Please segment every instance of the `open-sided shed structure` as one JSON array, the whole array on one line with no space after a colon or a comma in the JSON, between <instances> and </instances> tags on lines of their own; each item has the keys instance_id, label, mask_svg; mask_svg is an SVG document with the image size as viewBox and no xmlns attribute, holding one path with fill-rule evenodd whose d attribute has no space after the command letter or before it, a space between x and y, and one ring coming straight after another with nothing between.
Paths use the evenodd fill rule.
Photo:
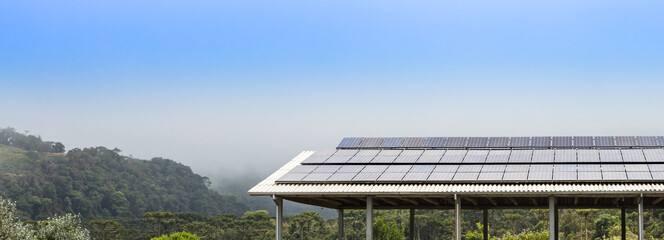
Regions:
<instances>
[{"instance_id":1,"label":"open-sided shed structure","mask_svg":"<svg viewBox=\"0 0 664 240\"><path fill-rule=\"evenodd\" d=\"M558 208L621 208L622 238L625 239L625 208L639 209L638 237L643 240L643 208L657 208L664 200L664 137L640 136L592 136L557 137L439 137L417 138L344 138L336 149L303 152L249 191L250 196L272 196L277 206L277 220L276 239L281 239L282 199L319 206L338 209L341 221L344 209L367 209L367 226L373 225L373 209L411 209L411 229L413 229L413 209L456 209L456 239L461 239L460 212L462 208L484 210L484 221L487 221L487 209L514 208L549 208L550 239L557 239ZM340 240L343 238L343 221L339 223ZM372 238L372 227L367 227L367 240ZM485 222L485 240L488 233Z\"/></svg>"}]
</instances>

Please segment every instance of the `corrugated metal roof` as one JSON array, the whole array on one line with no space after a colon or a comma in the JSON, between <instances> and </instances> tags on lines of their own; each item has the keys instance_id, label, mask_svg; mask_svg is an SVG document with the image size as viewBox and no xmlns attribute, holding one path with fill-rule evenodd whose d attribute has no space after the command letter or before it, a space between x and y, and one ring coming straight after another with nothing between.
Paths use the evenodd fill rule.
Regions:
<instances>
[{"instance_id":1,"label":"corrugated metal roof","mask_svg":"<svg viewBox=\"0 0 664 240\"><path fill-rule=\"evenodd\" d=\"M281 168L247 192L251 195L370 195L374 194L399 195L434 194L453 194L462 193L485 194L600 194L647 193L664 193L664 183L534 183L512 184L418 184L411 183L391 184L369 184L363 183L359 184L342 184L336 183L324 184L318 183L278 184L274 182L314 153L314 151L304 151L294 158Z\"/></svg>"}]
</instances>

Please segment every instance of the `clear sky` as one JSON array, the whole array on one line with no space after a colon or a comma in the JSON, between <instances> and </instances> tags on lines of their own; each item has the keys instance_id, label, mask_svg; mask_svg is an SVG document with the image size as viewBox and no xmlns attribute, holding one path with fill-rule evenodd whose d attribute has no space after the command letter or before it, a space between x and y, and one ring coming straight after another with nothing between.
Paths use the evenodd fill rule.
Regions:
<instances>
[{"instance_id":1,"label":"clear sky","mask_svg":"<svg viewBox=\"0 0 664 240\"><path fill-rule=\"evenodd\" d=\"M517 135L664 135L664 1L229 1L62 1L0 1L0 127L10 126L40 135L45 139L62 141L68 148L94 146L119 147L124 153L143 158L158 156L179 160L206 175L257 172L264 175L284 164L302 150L332 148L345 136L494 136Z\"/></svg>"}]
</instances>

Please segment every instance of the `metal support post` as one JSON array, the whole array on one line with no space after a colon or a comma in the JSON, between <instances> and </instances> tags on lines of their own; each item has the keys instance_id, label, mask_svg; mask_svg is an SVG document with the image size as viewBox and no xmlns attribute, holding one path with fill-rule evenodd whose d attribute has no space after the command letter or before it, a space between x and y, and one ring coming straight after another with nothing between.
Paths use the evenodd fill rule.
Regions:
<instances>
[{"instance_id":1,"label":"metal support post","mask_svg":"<svg viewBox=\"0 0 664 240\"><path fill-rule=\"evenodd\" d=\"M488 240L489 233L488 218L488 209L483 209L483 238L484 240Z\"/></svg>"},{"instance_id":2,"label":"metal support post","mask_svg":"<svg viewBox=\"0 0 664 240\"><path fill-rule=\"evenodd\" d=\"M556 240L555 235L555 231L556 229L555 224L556 226L555 215L555 197L551 196L549 198L549 239L552 240Z\"/></svg>"},{"instance_id":3,"label":"metal support post","mask_svg":"<svg viewBox=\"0 0 664 240\"><path fill-rule=\"evenodd\" d=\"M414 240L415 238L415 209L410 208L410 218L409 225L410 223L409 238L410 240Z\"/></svg>"},{"instance_id":4,"label":"metal support post","mask_svg":"<svg viewBox=\"0 0 664 240\"><path fill-rule=\"evenodd\" d=\"M455 199L455 210L456 228L456 240L461 240L461 198L459 197L456 194L454 195Z\"/></svg>"},{"instance_id":5,"label":"metal support post","mask_svg":"<svg viewBox=\"0 0 664 240\"><path fill-rule=\"evenodd\" d=\"M343 240L344 238L344 210L343 208L339 208L338 211L338 238L339 240Z\"/></svg>"},{"instance_id":6,"label":"metal support post","mask_svg":"<svg viewBox=\"0 0 664 240\"><path fill-rule=\"evenodd\" d=\"M621 223L621 240L626 240L626 211L624 207L622 207L621 210L621 217L620 215Z\"/></svg>"},{"instance_id":7,"label":"metal support post","mask_svg":"<svg viewBox=\"0 0 664 240\"><path fill-rule=\"evenodd\" d=\"M366 239L369 240L373 240L373 196L367 196L366 204Z\"/></svg>"},{"instance_id":8,"label":"metal support post","mask_svg":"<svg viewBox=\"0 0 664 240\"><path fill-rule=\"evenodd\" d=\"M276 226L275 237L276 240L282 240L283 218L283 201L282 197L277 197L273 195L273 201L275 202L276 206L276 213L275 222Z\"/></svg>"},{"instance_id":9,"label":"metal support post","mask_svg":"<svg viewBox=\"0 0 664 240\"><path fill-rule=\"evenodd\" d=\"M643 195L642 193L639 197L638 206L638 238L639 240L643 240L644 238L644 232L643 234L644 224L643 213L644 209L643 202Z\"/></svg>"}]
</instances>

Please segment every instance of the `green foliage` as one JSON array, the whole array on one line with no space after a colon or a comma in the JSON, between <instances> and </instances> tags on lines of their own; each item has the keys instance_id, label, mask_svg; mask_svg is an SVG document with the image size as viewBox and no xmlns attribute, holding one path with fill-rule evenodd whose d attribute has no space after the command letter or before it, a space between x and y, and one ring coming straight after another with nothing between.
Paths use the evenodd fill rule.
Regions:
<instances>
[{"instance_id":1,"label":"green foliage","mask_svg":"<svg viewBox=\"0 0 664 240\"><path fill-rule=\"evenodd\" d=\"M126 233L126 229L119 222L112 220L95 220L88 223L91 234L92 237L97 240L105 240L122 239Z\"/></svg>"},{"instance_id":2,"label":"green foliage","mask_svg":"<svg viewBox=\"0 0 664 240\"><path fill-rule=\"evenodd\" d=\"M292 239L318 239L314 236L325 236L328 234L329 230L323 217L317 213L312 211L306 211L298 214L288 219L290 223L288 229L288 233Z\"/></svg>"},{"instance_id":3,"label":"green foliage","mask_svg":"<svg viewBox=\"0 0 664 240\"><path fill-rule=\"evenodd\" d=\"M404 229L399 229L394 221L388 221L382 216L377 216L374 220L373 228L374 234L374 239L387 240L401 240L405 239Z\"/></svg>"},{"instance_id":4,"label":"green foliage","mask_svg":"<svg viewBox=\"0 0 664 240\"><path fill-rule=\"evenodd\" d=\"M483 233L484 233L483 229L484 225L480 222L478 222L477 224L476 222L477 229L471 232L467 232L466 236L466 240L484 240L484 236ZM490 235L489 234L488 239L495 239L495 237Z\"/></svg>"},{"instance_id":5,"label":"green foliage","mask_svg":"<svg viewBox=\"0 0 664 240\"><path fill-rule=\"evenodd\" d=\"M16 216L16 212L15 203L7 199L0 197L0 239L7 239L26 240L30 239L33 235L33 231L27 226L18 221L18 217Z\"/></svg>"},{"instance_id":6,"label":"green foliage","mask_svg":"<svg viewBox=\"0 0 664 240\"><path fill-rule=\"evenodd\" d=\"M174 233L170 235L162 235L161 237L155 238L150 239L152 240L198 240L200 239L197 235L188 233L186 232L180 232L178 233Z\"/></svg>"},{"instance_id":7,"label":"green foliage","mask_svg":"<svg viewBox=\"0 0 664 240\"><path fill-rule=\"evenodd\" d=\"M135 159L120 155L118 150L111 150L101 147L71 150L65 155L52 153L57 151L43 148L52 146L50 142L44 142L37 137L20 134L11 129L0 129L0 183L0 195L5 196L17 201L17 215L36 220L45 219L49 216L62 215L66 213L79 213L83 219L131 218L136 219L140 218L147 212L165 211L170 212L193 212L208 216L230 213L240 214L249 209L232 196L223 196L208 188L209 180L205 177L193 173L189 167L168 159L154 158L149 161Z\"/></svg>"},{"instance_id":8,"label":"green foliage","mask_svg":"<svg viewBox=\"0 0 664 240\"><path fill-rule=\"evenodd\" d=\"M46 220L37 222L34 226L36 239L41 240L61 240L65 239L72 240L86 240L90 239L89 231L81 226L80 218L78 215L64 214L66 215L53 217Z\"/></svg>"},{"instance_id":9,"label":"green foliage","mask_svg":"<svg viewBox=\"0 0 664 240\"><path fill-rule=\"evenodd\" d=\"M9 128L0 129L0 144L19 148L24 149L28 151L33 151L53 153L65 153L65 147L62 143L58 142L50 142L42 141L41 137L32 135L18 133L14 128Z\"/></svg>"}]
</instances>

